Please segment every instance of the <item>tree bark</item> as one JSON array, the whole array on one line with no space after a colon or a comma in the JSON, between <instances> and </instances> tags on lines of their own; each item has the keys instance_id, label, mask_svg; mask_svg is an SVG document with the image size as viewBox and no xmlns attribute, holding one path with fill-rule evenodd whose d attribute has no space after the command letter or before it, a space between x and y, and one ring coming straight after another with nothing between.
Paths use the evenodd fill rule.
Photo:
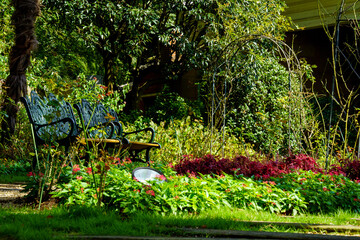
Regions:
<instances>
[{"instance_id":1,"label":"tree bark","mask_svg":"<svg viewBox=\"0 0 360 240\"><path fill-rule=\"evenodd\" d=\"M105 72L103 80L103 85L108 86L112 83L114 85L116 85L116 80L115 65L114 61L116 56L112 56L114 55L110 53L105 53L105 56L103 56L103 63Z\"/></svg>"},{"instance_id":2,"label":"tree bark","mask_svg":"<svg viewBox=\"0 0 360 240\"><path fill-rule=\"evenodd\" d=\"M35 36L35 22L40 13L40 4L39 0L13 0L12 3L15 9L15 10L12 16L12 23L15 28L15 44L12 48L9 56L10 74L6 79L4 87L7 97L2 108L7 112L7 118L2 123L2 133L1 142L6 141L14 132L18 108L17 104L21 96L25 96L27 87L26 74L26 70L30 63L31 52L35 49L38 43Z\"/></svg>"}]
</instances>

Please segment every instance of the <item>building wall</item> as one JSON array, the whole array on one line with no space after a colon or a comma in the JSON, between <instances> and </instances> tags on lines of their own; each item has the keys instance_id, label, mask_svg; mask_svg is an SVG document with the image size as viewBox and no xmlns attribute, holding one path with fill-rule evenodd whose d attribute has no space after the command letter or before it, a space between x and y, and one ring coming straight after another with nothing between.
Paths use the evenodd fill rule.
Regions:
<instances>
[{"instance_id":1,"label":"building wall","mask_svg":"<svg viewBox=\"0 0 360 240\"><path fill-rule=\"evenodd\" d=\"M313 71L315 78L314 90L318 93L323 94L331 92L334 73L332 63L332 44L324 30L324 26L328 27L330 35L334 35L334 29L339 13L342 0L285 0L287 7L284 14L292 19L295 24L292 31L287 33L286 42L294 48L300 58L305 58L308 63L318 66ZM352 56L347 49L346 44L356 48L354 32L350 26L351 21L360 17L360 4L355 0L344 0L343 11L340 18L341 22L339 47L343 52L346 58L341 54L339 59L344 78L338 81L341 97L347 98L351 90L356 90L360 85L360 79L354 72L352 68L360 75L360 67L357 59ZM360 100L356 99L352 104L360 108ZM307 82L307 87L311 88L311 83Z\"/></svg>"},{"instance_id":2,"label":"building wall","mask_svg":"<svg viewBox=\"0 0 360 240\"><path fill-rule=\"evenodd\" d=\"M332 44L323 28L313 29L287 33L286 43L293 45L293 49L297 52L299 58L304 58L309 64L317 66L312 70L315 78L314 89L315 93L330 95L327 93L331 92L334 72L333 70L332 57ZM339 60L343 73L344 79L338 79L338 84L340 92L340 97L346 99L349 95L351 90L356 91L360 86L360 80L356 73L360 74L360 67L358 62L360 59L356 59L348 50L347 44L348 45L355 47L355 38L353 29L348 25L341 25L340 30L339 47L347 59L341 54L339 54ZM358 96L353 103L354 106L360 107L360 99ZM312 86L311 82L307 82L306 87L310 90ZM333 33L334 27L329 28L330 33ZM339 99L338 95L334 96Z\"/></svg>"}]
</instances>

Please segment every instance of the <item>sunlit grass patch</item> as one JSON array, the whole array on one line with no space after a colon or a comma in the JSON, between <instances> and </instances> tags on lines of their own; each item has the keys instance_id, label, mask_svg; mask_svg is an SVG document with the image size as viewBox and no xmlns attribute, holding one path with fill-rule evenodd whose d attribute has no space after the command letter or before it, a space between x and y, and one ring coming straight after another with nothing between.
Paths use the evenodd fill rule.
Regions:
<instances>
[{"instance_id":1,"label":"sunlit grass patch","mask_svg":"<svg viewBox=\"0 0 360 240\"><path fill-rule=\"evenodd\" d=\"M246 222L253 221L288 222L315 224L356 225L357 223L355 219L360 215L344 211L340 211L334 214L319 214L315 215L307 214L300 215L293 217L285 217L281 215L261 211L245 210L229 208L217 209L197 214L181 213L176 215L170 214L165 215L150 213L138 212L126 217L118 214L112 211L91 207L74 207L68 208L60 207L49 210L38 211L31 208L4 209L0 209L0 235L15 239L47 239L55 237L61 239L69 235L124 236L186 236L185 232L180 229L187 228L253 231L294 232L305 232L310 230L299 229L295 227L287 226L278 226L273 224L263 225L253 225Z\"/></svg>"}]
</instances>

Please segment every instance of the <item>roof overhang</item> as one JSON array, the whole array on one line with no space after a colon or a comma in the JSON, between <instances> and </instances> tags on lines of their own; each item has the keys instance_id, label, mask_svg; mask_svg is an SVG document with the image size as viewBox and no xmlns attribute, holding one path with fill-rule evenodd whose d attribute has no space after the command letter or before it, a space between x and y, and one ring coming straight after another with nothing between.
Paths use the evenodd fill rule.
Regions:
<instances>
[{"instance_id":1,"label":"roof overhang","mask_svg":"<svg viewBox=\"0 0 360 240\"><path fill-rule=\"evenodd\" d=\"M319 28L325 25L334 25L338 16L339 10L342 0L285 0L288 7L285 11L283 15L289 16L297 26L301 29L306 28L304 29ZM341 17L343 21L358 19L360 18L360 1L358 4L356 0L345 0L344 7L343 6L344 11Z\"/></svg>"}]
</instances>

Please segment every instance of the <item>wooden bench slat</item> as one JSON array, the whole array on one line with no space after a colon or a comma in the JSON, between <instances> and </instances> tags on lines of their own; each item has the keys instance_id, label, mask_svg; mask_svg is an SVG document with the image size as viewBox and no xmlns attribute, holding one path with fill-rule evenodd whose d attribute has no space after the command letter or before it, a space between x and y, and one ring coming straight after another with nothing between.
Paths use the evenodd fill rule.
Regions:
<instances>
[{"instance_id":1,"label":"wooden bench slat","mask_svg":"<svg viewBox=\"0 0 360 240\"><path fill-rule=\"evenodd\" d=\"M113 109L104 107L102 103L98 102L94 104L89 103L86 99L82 99L80 103L74 105L79 115L83 122L83 125L86 126L85 131L88 140L83 140L83 145L93 146L97 146L105 148L116 148L122 151L127 151L133 161L138 161L150 164L150 150L153 148L162 148L159 143L154 142L155 132L154 128L148 127L143 129L139 129L131 132L123 132L122 124L119 120L117 113ZM144 132L149 139L144 139L144 142L132 141L129 140L130 136L135 136L133 138ZM144 159L140 158L140 154L144 155Z\"/></svg>"},{"instance_id":2,"label":"wooden bench slat","mask_svg":"<svg viewBox=\"0 0 360 240\"><path fill-rule=\"evenodd\" d=\"M116 139L105 139L95 138L97 139L93 138L81 138L80 141L82 143L90 142L99 143L104 143L117 144L121 144L121 141Z\"/></svg>"},{"instance_id":3,"label":"wooden bench slat","mask_svg":"<svg viewBox=\"0 0 360 240\"><path fill-rule=\"evenodd\" d=\"M141 150L154 147L155 148L160 148L160 145L155 143L145 143L133 141L129 141L131 142L128 144L123 144L122 148L124 149L137 150Z\"/></svg>"},{"instance_id":4,"label":"wooden bench slat","mask_svg":"<svg viewBox=\"0 0 360 240\"><path fill-rule=\"evenodd\" d=\"M99 144L99 146L104 147L120 147L123 149L137 150L141 150L149 148L160 148L160 145L155 143L146 143L134 141L130 141L130 143L128 144L122 144L120 140L115 139L111 139L87 138L81 138L79 142L83 145L90 144L88 145L93 146L95 144Z\"/></svg>"}]
</instances>

